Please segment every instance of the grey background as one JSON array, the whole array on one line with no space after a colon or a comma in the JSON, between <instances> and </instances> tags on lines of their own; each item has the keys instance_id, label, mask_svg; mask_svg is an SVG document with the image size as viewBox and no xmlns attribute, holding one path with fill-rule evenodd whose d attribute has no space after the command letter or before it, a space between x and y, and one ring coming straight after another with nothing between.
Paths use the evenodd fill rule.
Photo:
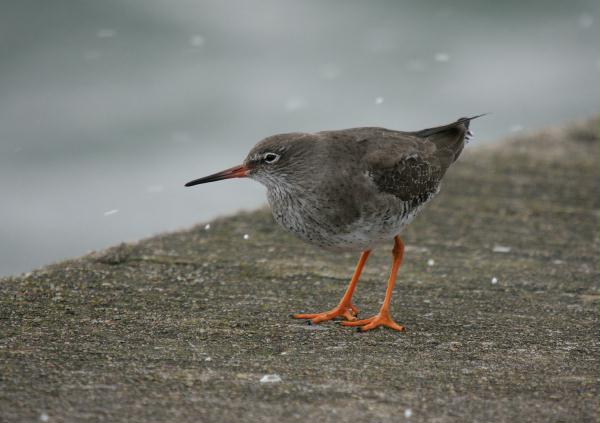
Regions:
<instances>
[{"instance_id":1,"label":"grey background","mask_svg":"<svg viewBox=\"0 0 600 423\"><path fill-rule=\"evenodd\" d=\"M239 163L255 141L277 132L308 131L370 125L410 130L440 124L464 115L493 112L475 125L476 143L485 143L513 133L598 113L598 3L594 1L385 1L187 1L183 0L33 1L1 1L0 6L0 275L21 272L49 262L113 244L189 226L221 214L257 207L264 202L263 187L250 181L236 180L185 190L183 182Z\"/></svg>"}]
</instances>

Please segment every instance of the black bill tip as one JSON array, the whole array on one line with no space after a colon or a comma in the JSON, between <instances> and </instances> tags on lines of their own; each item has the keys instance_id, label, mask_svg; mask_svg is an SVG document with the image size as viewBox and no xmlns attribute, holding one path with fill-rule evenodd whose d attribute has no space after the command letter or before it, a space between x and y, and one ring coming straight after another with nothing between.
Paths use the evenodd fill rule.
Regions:
<instances>
[{"instance_id":1,"label":"black bill tip","mask_svg":"<svg viewBox=\"0 0 600 423\"><path fill-rule=\"evenodd\" d=\"M248 172L248 167L244 165L239 165L216 173L205 177L193 180L185 184L185 187L188 187L206 183L213 182L225 179L246 177Z\"/></svg>"}]
</instances>

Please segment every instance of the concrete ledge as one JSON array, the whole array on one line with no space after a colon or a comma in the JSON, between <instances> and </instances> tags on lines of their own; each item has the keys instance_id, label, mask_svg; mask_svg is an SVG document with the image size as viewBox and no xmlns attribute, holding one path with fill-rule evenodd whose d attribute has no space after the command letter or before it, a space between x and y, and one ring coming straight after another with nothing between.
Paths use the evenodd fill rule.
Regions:
<instances>
[{"instance_id":1,"label":"concrete ledge","mask_svg":"<svg viewBox=\"0 0 600 423\"><path fill-rule=\"evenodd\" d=\"M0 421L207 422L598 422L598 119L591 119L560 128L522 136L487 148L471 148L450 172L441 194L404 234L407 252L393 304L393 315L409 329L404 335L385 330L362 334L332 323L312 327L288 318L290 311L322 311L337 303L358 258L315 250L279 230L265 210L225 218L178 233L167 234L43 268L21 277L0 279ZM390 256L387 250L373 253L355 297L363 315L374 313L383 297ZM259 382L267 373L279 375L280 382Z\"/></svg>"}]
</instances>

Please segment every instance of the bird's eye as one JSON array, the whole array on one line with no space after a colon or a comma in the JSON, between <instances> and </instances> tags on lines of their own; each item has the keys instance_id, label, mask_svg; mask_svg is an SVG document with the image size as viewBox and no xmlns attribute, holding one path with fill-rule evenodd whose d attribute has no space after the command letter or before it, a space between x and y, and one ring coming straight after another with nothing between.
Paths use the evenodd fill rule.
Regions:
<instances>
[{"instance_id":1,"label":"bird's eye","mask_svg":"<svg viewBox=\"0 0 600 423\"><path fill-rule=\"evenodd\" d=\"M269 164L275 163L280 157L278 154L274 153L266 153L264 156L264 161Z\"/></svg>"}]
</instances>

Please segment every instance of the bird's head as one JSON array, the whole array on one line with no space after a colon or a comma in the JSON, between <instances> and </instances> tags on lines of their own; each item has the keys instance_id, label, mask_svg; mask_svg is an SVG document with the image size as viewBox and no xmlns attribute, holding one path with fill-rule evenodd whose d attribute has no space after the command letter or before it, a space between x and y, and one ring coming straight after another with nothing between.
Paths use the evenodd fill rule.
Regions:
<instances>
[{"instance_id":1,"label":"bird's head","mask_svg":"<svg viewBox=\"0 0 600 423\"><path fill-rule=\"evenodd\" d=\"M232 167L214 174L188 182L185 187L226 179L248 177L256 180L269 188L277 187L281 188L299 182L310 173L310 159L314 154L314 137L308 134L298 133L292 133L272 136L262 140L253 147L241 165Z\"/></svg>"}]
</instances>

